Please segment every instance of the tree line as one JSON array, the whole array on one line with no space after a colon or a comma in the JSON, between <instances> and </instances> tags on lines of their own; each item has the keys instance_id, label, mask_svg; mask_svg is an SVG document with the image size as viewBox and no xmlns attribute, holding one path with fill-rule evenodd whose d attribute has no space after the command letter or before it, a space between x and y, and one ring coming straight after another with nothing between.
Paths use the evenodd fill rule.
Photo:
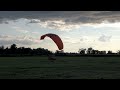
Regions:
<instances>
[{"instance_id":1,"label":"tree line","mask_svg":"<svg viewBox=\"0 0 120 90\"><path fill-rule=\"evenodd\" d=\"M107 51L103 50L103 51L93 49L91 46L90 48L86 49L87 48L82 48L78 50L78 53L74 53L70 52L71 53L65 53L62 51L63 52L59 51L56 51L55 55L58 56L95 56L93 57L98 56L120 56L120 50L119 50L115 53L114 54L111 50Z\"/></svg>"},{"instance_id":2,"label":"tree line","mask_svg":"<svg viewBox=\"0 0 120 90\"><path fill-rule=\"evenodd\" d=\"M62 49L62 51L56 50L56 52L54 53L51 51L47 49L41 48L32 49L30 48L20 47L18 48L16 44L12 44L9 48L7 47L8 48L4 48L4 46L0 46L0 56L40 56L44 55L44 56L48 55L52 55L50 54L57 56L120 56L120 51L119 51L115 53L113 53L113 52L109 50L108 52L106 51L104 51L96 50L91 47L87 49L83 48L79 49L77 53L68 52L64 52Z\"/></svg>"},{"instance_id":3,"label":"tree line","mask_svg":"<svg viewBox=\"0 0 120 90\"><path fill-rule=\"evenodd\" d=\"M47 49L41 48L33 49L29 48L21 47L18 48L16 44L12 44L9 49L8 47L6 48L3 47L5 46L0 46L0 56L38 56L43 55L52 54L52 52Z\"/></svg>"}]
</instances>

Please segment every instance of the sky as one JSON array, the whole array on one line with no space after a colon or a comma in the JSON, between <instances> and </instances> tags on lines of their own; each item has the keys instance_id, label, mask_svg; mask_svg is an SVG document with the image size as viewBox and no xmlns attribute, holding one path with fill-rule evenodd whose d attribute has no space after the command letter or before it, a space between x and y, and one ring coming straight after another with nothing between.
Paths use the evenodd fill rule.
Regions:
<instances>
[{"instance_id":1,"label":"sky","mask_svg":"<svg viewBox=\"0 0 120 90\"><path fill-rule=\"evenodd\" d=\"M0 11L0 46L4 45L6 47L10 47L11 44L15 43L18 47L22 47L22 46L26 47L35 48L43 48L48 49L54 52L58 49L55 43L48 37L47 36L44 40L40 40L40 36L41 36L48 33L53 33L58 35L62 40L64 44L64 52L77 52L81 48L86 48L92 47L93 49L102 50L107 50L105 51L111 50L114 52L120 50L120 11Z\"/></svg>"}]
</instances>

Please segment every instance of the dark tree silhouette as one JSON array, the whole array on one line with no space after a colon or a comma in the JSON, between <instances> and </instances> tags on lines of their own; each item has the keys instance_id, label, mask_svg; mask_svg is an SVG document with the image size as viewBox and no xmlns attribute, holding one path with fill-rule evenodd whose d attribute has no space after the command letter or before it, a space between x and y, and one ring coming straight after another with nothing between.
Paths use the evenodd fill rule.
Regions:
<instances>
[{"instance_id":1,"label":"dark tree silhouette","mask_svg":"<svg viewBox=\"0 0 120 90\"><path fill-rule=\"evenodd\" d=\"M4 52L4 46L1 46L0 49L0 54L3 54Z\"/></svg>"},{"instance_id":2,"label":"dark tree silhouette","mask_svg":"<svg viewBox=\"0 0 120 90\"><path fill-rule=\"evenodd\" d=\"M17 49L17 45L16 44L12 44L10 48L11 52L11 54L15 54Z\"/></svg>"},{"instance_id":3,"label":"dark tree silhouette","mask_svg":"<svg viewBox=\"0 0 120 90\"><path fill-rule=\"evenodd\" d=\"M112 54L112 51L109 50L107 54Z\"/></svg>"},{"instance_id":4,"label":"dark tree silhouette","mask_svg":"<svg viewBox=\"0 0 120 90\"><path fill-rule=\"evenodd\" d=\"M119 49L117 53L111 53L113 52L109 50L107 54L106 51L103 51L95 50L91 47L87 49L83 48L79 49L78 52L79 53L75 53L69 52L70 53L66 52L66 54L62 49L61 51L57 50L56 51L54 54L53 52L48 50L49 49L39 48L34 49L22 47L17 48L17 45L16 44L12 44L9 49L8 47L4 48L4 46L0 46L0 56L39 56L44 55L46 56L50 55L63 56L120 56L120 51Z\"/></svg>"},{"instance_id":5,"label":"dark tree silhouette","mask_svg":"<svg viewBox=\"0 0 120 90\"><path fill-rule=\"evenodd\" d=\"M87 54L92 54L92 52L93 48L91 46L89 49L88 47Z\"/></svg>"},{"instance_id":6,"label":"dark tree silhouette","mask_svg":"<svg viewBox=\"0 0 120 90\"><path fill-rule=\"evenodd\" d=\"M78 50L78 53L84 55L86 50L85 48L82 48Z\"/></svg>"},{"instance_id":7,"label":"dark tree silhouette","mask_svg":"<svg viewBox=\"0 0 120 90\"><path fill-rule=\"evenodd\" d=\"M52 54L52 52L47 49L41 48L34 49L22 47L17 48L17 45L16 44L12 44L9 49L8 47L4 49L4 46L0 46L0 56L32 56L43 55Z\"/></svg>"}]
</instances>

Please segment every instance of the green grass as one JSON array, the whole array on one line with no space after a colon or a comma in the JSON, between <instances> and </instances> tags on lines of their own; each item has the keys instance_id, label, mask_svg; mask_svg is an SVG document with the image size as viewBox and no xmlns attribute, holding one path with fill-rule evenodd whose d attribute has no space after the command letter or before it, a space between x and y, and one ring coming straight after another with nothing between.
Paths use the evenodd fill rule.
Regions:
<instances>
[{"instance_id":1,"label":"green grass","mask_svg":"<svg viewBox=\"0 0 120 90\"><path fill-rule=\"evenodd\" d=\"M103 79L120 79L120 57L57 57L57 59L55 62L51 62L46 58L48 57L0 57L0 79Z\"/></svg>"}]
</instances>

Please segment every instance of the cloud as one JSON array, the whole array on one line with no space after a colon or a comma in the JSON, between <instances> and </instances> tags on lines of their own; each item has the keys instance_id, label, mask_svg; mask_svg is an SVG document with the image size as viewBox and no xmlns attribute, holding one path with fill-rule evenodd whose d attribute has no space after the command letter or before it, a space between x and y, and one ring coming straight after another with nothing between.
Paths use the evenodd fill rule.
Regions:
<instances>
[{"instance_id":1,"label":"cloud","mask_svg":"<svg viewBox=\"0 0 120 90\"><path fill-rule=\"evenodd\" d=\"M24 33L25 33L25 34L30 32L27 30L25 30L20 27L17 27L15 26L11 28L15 29L17 32Z\"/></svg>"},{"instance_id":2,"label":"cloud","mask_svg":"<svg viewBox=\"0 0 120 90\"><path fill-rule=\"evenodd\" d=\"M117 29L119 29L120 27L120 22L112 23L111 23L107 21L103 21L101 24L95 23L97 24L86 24L80 25L84 27L88 27L97 28L95 29L100 28L109 28L114 29L112 28Z\"/></svg>"},{"instance_id":3,"label":"cloud","mask_svg":"<svg viewBox=\"0 0 120 90\"><path fill-rule=\"evenodd\" d=\"M88 36L82 36L80 37L80 41L83 41L81 42L85 41L85 42L89 40Z\"/></svg>"},{"instance_id":4,"label":"cloud","mask_svg":"<svg viewBox=\"0 0 120 90\"><path fill-rule=\"evenodd\" d=\"M0 11L0 23L4 23L9 24L8 20L14 20L12 21L17 22L21 20L21 21L25 20L26 24L26 25L31 24L38 24L40 27L52 29L64 31L68 31L80 28L82 25L91 26L97 28L102 27L102 25L107 25L109 23L119 22L120 20L120 11ZM17 28L16 27L17 31L18 31L22 33L26 33L29 31L24 31L23 29ZM107 21L107 24L98 25L101 23L106 23Z\"/></svg>"},{"instance_id":5,"label":"cloud","mask_svg":"<svg viewBox=\"0 0 120 90\"><path fill-rule=\"evenodd\" d=\"M102 42L109 42L112 36L107 36L103 35L99 37L98 40Z\"/></svg>"},{"instance_id":6,"label":"cloud","mask_svg":"<svg viewBox=\"0 0 120 90\"><path fill-rule=\"evenodd\" d=\"M63 42L68 43L72 43L70 44L74 43L73 44L79 43L79 44L83 43L87 43L93 39L87 36L80 36L76 38L73 38L68 36L64 36L62 37L61 37L63 41Z\"/></svg>"},{"instance_id":7,"label":"cloud","mask_svg":"<svg viewBox=\"0 0 120 90\"><path fill-rule=\"evenodd\" d=\"M23 18L31 20L29 23L39 23L40 21L42 22L55 20L57 21L61 20L65 21L66 24L76 24L80 23L78 24L84 23L82 24L87 23L100 23L105 20L110 21L108 22L113 22L120 21L120 11L0 11L0 22L2 23L3 21L12 20L16 20L22 18Z\"/></svg>"},{"instance_id":8,"label":"cloud","mask_svg":"<svg viewBox=\"0 0 120 90\"><path fill-rule=\"evenodd\" d=\"M0 39L3 38L9 38L9 36L5 35L0 35Z\"/></svg>"},{"instance_id":9,"label":"cloud","mask_svg":"<svg viewBox=\"0 0 120 90\"><path fill-rule=\"evenodd\" d=\"M16 36L4 35L0 35L0 45L10 45L14 43L16 44L25 45L29 45L27 46L32 45L38 43L39 43L37 39L29 36Z\"/></svg>"},{"instance_id":10,"label":"cloud","mask_svg":"<svg viewBox=\"0 0 120 90\"><path fill-rule=\"evenodd\" d=\"M40 32L30 32L33 34L38 34L39 36Z\"/></svg>"},{"instance_id":11,"label":"cloud","mask_svg":"<svg viewBox=\"0 0 120 90\"><path fill-rule=\"evenodd\" d=\"M33 19L28 22L30 23L40 23L40 20L36 19Z\"/></svg>"},{"instance_id":12,"label":"cloud","mask_svg":"<svg viewBox=\"0 0 120 90\"><path fill-rule=\"evenodd\" d=\"M30 31L19 29L17 30L15 30L21 33L28 33Z\"/></svg>"},{"instance_id":13,"label":"cloud","mask_svg":"<svg viewBox=\"0 0 120 90\"><path fill-rule=\"evenodd\" d=\"M74 38L68 37L63 37L62 41L66 43L76 43L81 42L79 40Z\"/></svg>"},{"instance_id":14,"label":"cloud","mask_svg":"<svg viewBox=\"0 0 120 90\"><path fill-rule=\"evenodd\" d=\"M67 23L61 20L57 21L55 20L51 20L53 21L47 21L39 23L40 26L46 28L59 30L64 31L64 30L69 31L70 30L79 28L80 26L76 24L75 25L73 24L65 24Z\"/></svg>"}]
</instances>

